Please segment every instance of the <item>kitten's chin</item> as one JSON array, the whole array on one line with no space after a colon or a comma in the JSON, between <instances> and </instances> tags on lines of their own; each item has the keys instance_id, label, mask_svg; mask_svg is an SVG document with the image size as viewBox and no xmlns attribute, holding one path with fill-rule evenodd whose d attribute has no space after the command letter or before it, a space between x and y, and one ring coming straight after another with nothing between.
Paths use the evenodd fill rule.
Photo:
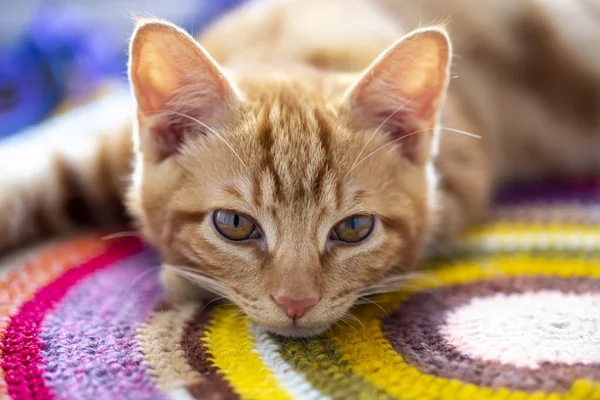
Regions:
<instances>
[{"instance_id":1,"label":"kitten's chin","mask_svg":"<svg viewBox=\"0 0 600 400\"><path fill-rule=\"evenodd\" d=\"M328 330L331 326L331 324L326 324L321 326L315 327L302 327L291 324L288 326L279 327L268 326L262 325L266 330L274 334L285 337L294 338L304 338L313 337L321 334Z\"/></svg>"}]
</instances>

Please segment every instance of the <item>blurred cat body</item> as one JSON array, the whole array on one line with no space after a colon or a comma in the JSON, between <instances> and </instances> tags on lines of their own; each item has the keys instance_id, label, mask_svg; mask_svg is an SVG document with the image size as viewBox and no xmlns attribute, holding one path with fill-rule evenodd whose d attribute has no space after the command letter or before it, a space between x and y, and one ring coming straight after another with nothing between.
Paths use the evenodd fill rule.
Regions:
<instances>
[{"instance_id":1,"label":"blurred cat body","mask_svg":"<svg viewBox=\"0 0 600 400\"><path fill-rule=\"evenodd\" d=\"M237 304L256 322L284 335L301 336L319 333L344 316L357 298L396 288L426 250L447 246L466 228L484 219L493 192L505 182L555 175L581 175L600 171L600 61L586 50L600 44L600 17L593 21L586 2L457 1L271 0L253 1L218 20L199 37L200 49L186 33L160 21L141 21L131 43L130 76L137 107L134 135L127 129L109 140L100 136L95 156L74 165L55 153L53 178L11 185L0 197L0 249L52 231L64 231L83 216L95 222L106 222L116 201L127 204L145 239L159 250L166 264L161 276L170 295L181 299L206 295L190 281ZM255 223L259 237L236 243L221 236L215 226L215 211L233 211ZM331 238L339 223L357 215L374 215L374 225L364 241L350 245ZM439 22L448 17L458 59L450 73L451 47L443 28L419 29L397 41L423 21ZM554 17L563 9L566 16L587 21L577 33ZM13 211L25 203L28 211L16 222ZM298 313L288 311L304 300L311 302Z\"/></svg>"}]
</instances>

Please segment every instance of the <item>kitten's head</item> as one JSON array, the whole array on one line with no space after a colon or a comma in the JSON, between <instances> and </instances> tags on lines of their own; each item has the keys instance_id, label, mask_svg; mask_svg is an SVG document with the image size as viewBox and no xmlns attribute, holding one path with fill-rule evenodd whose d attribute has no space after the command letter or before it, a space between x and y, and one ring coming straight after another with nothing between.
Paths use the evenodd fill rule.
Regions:
<instances>
[{"instance_id":1,"label":"kitten's head","mask_svg":"<svg viewBox=\"0 0 600 400\"><path fill-rule=\"evenodd\" d=\"M151 21L139 25L131 44L130 76L137 103L136 146L137 157L130 201L146 237L160 250L169 269L238 304L252 320L279 334L297 336L318 334L344 315L359 295L377 293L381 279L402 274L413 266L423 246L432 217L433 176L430 170L438 113L446 88L450 52L448 38L442 30L430 29L417 31L393 45L362 74L351 77L307 69L277 78L258 72L255 77L227 75L188 34L166 23Z\"/></svg>"}]
</instances>

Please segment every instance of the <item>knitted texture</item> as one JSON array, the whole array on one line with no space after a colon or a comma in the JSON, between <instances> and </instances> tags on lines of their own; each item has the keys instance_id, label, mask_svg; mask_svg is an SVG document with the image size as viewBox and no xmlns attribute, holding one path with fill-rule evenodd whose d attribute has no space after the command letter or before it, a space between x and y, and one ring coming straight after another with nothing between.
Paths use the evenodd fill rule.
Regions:
<instances>
[{"instance_id":1,"label":"knitted texture","mask_svg":"<svg viewBox=\"0 0 600 400\"><path fill-rule=\"evenodd\" d=\"M556 182L512 189L500 196L491 221L464 236L456 254L423 262L421 276L396 293L382 295L351 310L357 321L344 320L319 337L299 340L278 337L253 324L232 305L175 304L164 299L158 279L159 258L136 238L100 235L85 235L42 248L0 273L0 398L31 399L292 399L548 399L600 399L600 179L592 178L574 182Z\"/></svg>"}]
</instances>

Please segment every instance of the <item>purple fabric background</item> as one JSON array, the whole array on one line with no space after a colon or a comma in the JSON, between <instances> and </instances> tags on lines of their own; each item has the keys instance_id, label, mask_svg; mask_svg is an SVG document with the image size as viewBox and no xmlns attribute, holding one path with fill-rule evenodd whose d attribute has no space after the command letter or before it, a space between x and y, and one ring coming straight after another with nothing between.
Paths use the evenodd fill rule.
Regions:
<instances>
[{"instance_id":1,"label":"purple fabric background","mask_svg":"<svg viewBox=\"0 0 600 400\"><path fill-rule=\"evenodd\" d=\"M44 344L45 376L48 386L52 388L58 398L67 399L87 398L108 399L114 398L157 399L166 398L165 394L155 388L151 377L147 372L135 337L137 327L147 319L162 295L157 276L157 260L151 253L145 252L129 258L96 273L71 290L52 314L48 315L44 321L42 337Z\"/></svg>"}]
</instances>

